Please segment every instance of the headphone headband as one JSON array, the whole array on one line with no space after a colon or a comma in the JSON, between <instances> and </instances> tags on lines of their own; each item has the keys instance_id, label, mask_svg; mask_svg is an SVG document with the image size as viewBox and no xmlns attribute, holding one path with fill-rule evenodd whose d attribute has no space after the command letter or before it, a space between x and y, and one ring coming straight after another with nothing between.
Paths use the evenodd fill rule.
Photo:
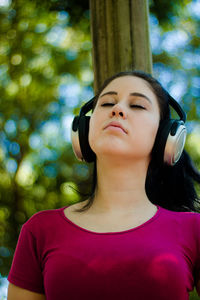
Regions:
<instances>
[{"instance_id":1,"label":"headphone headband","mask_svg":"<svg viewBox=\"0 0 200 300\"><path fill-rule=\"evenodd\" d=\"M167 94L169 98L169 105L172 106L179 116L181 121L182 120L185 124L186 120L186 113L184 112L182 108L176 100L166 91L165 91Z\"/></svg>"},{"instance_id":2,"label":"headphone headband","mask_svg":"<svg viewBox=\"0 0 200 300\"><path fill-rule=\"evenodd\" d=\"M86 103L85 102L85 106L84 104L80 111L79 115L80 117L84 115L91 110L92 110L95 98L97 97L95 95L93 98Z\"/></svg>"}]
</instances>

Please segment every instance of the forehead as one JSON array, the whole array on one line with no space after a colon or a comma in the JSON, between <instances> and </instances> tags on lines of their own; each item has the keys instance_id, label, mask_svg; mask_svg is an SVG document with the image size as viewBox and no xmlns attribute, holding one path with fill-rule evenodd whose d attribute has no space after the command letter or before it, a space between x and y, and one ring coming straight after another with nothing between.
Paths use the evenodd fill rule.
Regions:
<instances>
[{"instance_id":1,"label":"forehead","mask_svg":"<svg viewBox=\"0 0 200 300\"><path fill-rule=\"evenodd\" d=\"M124 76L113 79L101 92L100 95L108 91L115 91L119 93L121 92L125 92L129 93L134 92L142 92L156 100L156 96L153 91L149 83L145 80L139 77L133 76Z\"/></svg>"}]
</instances>

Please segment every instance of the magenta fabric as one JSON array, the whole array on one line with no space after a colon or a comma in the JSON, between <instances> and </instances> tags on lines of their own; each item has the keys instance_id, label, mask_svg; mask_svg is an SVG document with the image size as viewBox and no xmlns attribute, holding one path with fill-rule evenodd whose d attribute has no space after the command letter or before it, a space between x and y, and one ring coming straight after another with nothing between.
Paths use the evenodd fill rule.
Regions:
<instances>
[{"instance_id":1,"label":"magenta fabric","mask_svg":"<svg viewBox=\"0 0 200 300\"><path fill-rule=\"evenodd\" d=\"M93 300L130 300L170 300L189 300L189 292L193 290L195 282L200 276L200 214L191 212L173 212L158 206L158 210L152 218L143 224L135 228L120 232L97 233L83 228L75 224L64 216L64 208L42 211L34 215L23 225L15 252L11 269L8 278L11 283L28 290L40 293L45 293L47 300L78 300L82 299Z\"/></svg>"}]
</instances>

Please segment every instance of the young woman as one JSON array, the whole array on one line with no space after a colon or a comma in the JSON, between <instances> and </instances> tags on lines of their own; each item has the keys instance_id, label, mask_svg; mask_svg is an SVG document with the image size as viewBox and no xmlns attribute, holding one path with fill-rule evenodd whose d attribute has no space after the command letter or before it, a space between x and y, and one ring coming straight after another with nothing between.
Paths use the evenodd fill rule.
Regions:
<instances>
[{"instance_id":1,"label":"young woman","mask_svg":"<svg viewBox=\"0 0 200 300\"><path fill-rule=\"evenodd\" d=\"M76 156L89 162L94 160L94 181L92 194L87 200L64 208L39 212L30 218L22 227L9 276L8 300L25 300L104 299L126 299L187 300L195 285L200 296L200 216L198 212L198 200L193 181L200 183L200 176L186 151L182 151L185 138L184 113L179 106L154 78L142 72L132 71L117 74L107 80L95 98L86 105L86 109L93 107L92 117L85 116L85 111L73 121L73 131L76 136L73 145ZM169 103L182 116L179 121L170 119Z\"/></svg>"}]
</instances>

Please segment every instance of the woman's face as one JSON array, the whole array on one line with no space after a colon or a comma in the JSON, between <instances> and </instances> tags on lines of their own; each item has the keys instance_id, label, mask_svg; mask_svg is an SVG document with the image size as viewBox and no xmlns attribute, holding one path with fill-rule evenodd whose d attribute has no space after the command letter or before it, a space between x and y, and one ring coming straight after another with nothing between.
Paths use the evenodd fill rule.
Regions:
<instances>
[{"instance_id":1,"label":"woman's face","mask_svg":"<svg viewBox=\"0 0 200 300\"><path fill-rule=\"evenodd\" d=\"M95 108L90 120L89 139L89 143L92 149L96 153L97 158L103 155L110 155L112 157L116 156L131 159L145 159L149 162L151 152L155 139L159 124L160 116L158 103L155 95L147 82L141 78L133 76L123 76L113 80L104 88L99 97Z\"/></svg>"}]
</instances>

